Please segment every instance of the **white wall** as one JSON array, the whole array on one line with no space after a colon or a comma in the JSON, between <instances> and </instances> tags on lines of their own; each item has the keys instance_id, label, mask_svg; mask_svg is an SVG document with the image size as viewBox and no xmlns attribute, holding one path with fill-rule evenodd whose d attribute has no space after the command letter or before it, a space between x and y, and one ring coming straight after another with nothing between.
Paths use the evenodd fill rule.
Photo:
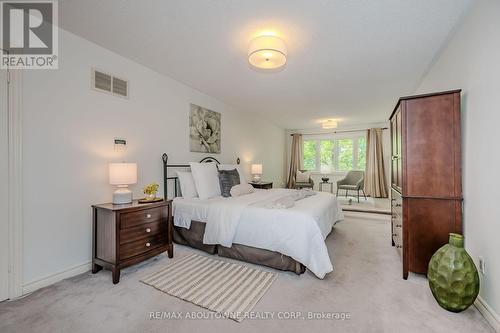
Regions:
<instances>
[{"instance_id":1,"label":"white wall","mask_svg":"<svg viewBox=\"0 0 500 333\"><path fill-rule=\"evenodd\" d=\"M498 153L500 141L500 132L497 127L500 122L499 106L500 102L500 45L499 41L500 23L500 0L480 0L472 10L423 80L418 90L419 93L430 92L459 88L463 89L462 94L462 112L464 203L464 231L467 249L478 266L478 257L483 256L486 261L486 274L481 277L480 297L498 314L500 313L500 260L498 256L500 252L500 242L498 238L500 234L499 179L500 156Z\"/></svg>"},{"instance_id":2,"label":"white wall","mask_svg":"<svg viewBox=\"0 0 500 333\"><path fill-rule=\"evenodd\" d=\"M33 70L23 72L23 179L24 285L88 262L91 258L91 204L110 201L113 189L107 182L107 163L113 161L138 162L138 184L132 187L135 197L140 197L143 185L152 182L162 183L162 153L167 151L173 164L198 160L206 154L189 153L188 136L189 104L194 103L222 113L222 154L215 156L222 162L233 162L239 156L245 164L256 161L264 164L264 179L272 180L278 186L283 183L284 130L254 116L242 113L212 98L65 31L60 30L60 70ZM98 92L90 89L91 70L93 66L128 79L130 83L130 99L125 99ZM128 149L124 154L113 151L113 137L126 137Z\"/></svg>"},{"instance_id":3,"label":"white wall","mask_svg":"<svg viewBox=\"0 0 500 333\"><path fill-rule=\"evenodd\" d=\"M9 287L8 283L9 257L9 245L8 204L8 198L9 194L8 187L8 129L8 96L7 75L7 71L1 68L0 73L0 184L3 184L0 188L0 301L7 299L9 295L8 291Z\"/></svg>"},{"instance_id":4,"label":"white wall","mask_svg":"<svg viewBox=\"0 0 500 333\"><path fill-rule=\"evenodd\" d=\"M382 131L383 150L385 171L386 171L387 187L390 194L390 179L391 157L391 147L390 126L390 122L383 122L379 123L373 123L359 124L353 127L340 127L336 129L337 131L348 130L355 130L360 129L375 128L379 127L388 129ZM304 129L285 130L286 142L286 151L285 178L287 177L290 160L291 144L292 141L291 136L292 133L321 133L322 130ZM328 181L333 183L333 192L336 193L336 182L344 178L347 172L333 172L327 175L331 179ZM316 190L319 190L319 184L323 175L319 173L313 173L311 177L314 181L315 185L314 186ZM323 187L323 191L330 191L330 186L328 185ZM346 194L343 190L340 194Z\"/></svg>"}]
</instances>

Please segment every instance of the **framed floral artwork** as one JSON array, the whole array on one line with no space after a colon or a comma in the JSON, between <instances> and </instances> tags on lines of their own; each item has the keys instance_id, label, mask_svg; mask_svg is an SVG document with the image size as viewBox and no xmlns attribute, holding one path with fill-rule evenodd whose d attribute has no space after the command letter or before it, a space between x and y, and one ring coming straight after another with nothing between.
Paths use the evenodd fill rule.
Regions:
<instances>
[{"instance_id":1,"label":"framed floral artwork","mask_svg":"<svg viewBox=\"0 0 500 333\"><path fill-rule=\"evenodd\" d=\"M221 151L221 114L194 104L190 104L190 111L189 125L190 133L190 152L215 153L219 154Z\"/></svg>"}]
</instances>

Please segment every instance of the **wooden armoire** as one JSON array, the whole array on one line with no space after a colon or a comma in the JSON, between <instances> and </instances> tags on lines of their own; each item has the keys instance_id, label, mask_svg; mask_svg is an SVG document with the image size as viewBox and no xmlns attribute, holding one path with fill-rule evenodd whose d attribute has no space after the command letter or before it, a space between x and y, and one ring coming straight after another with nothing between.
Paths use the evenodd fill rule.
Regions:
<instances>
[{"instance_id":1,"label":"wooden armoire","mask_svg":"<svg viewBox=\"0 0 500 333\"><path fill-rule=\"evenodd\" d=\"M407 279L409 271L426 275L429 261L436 250L448 242L448 234L452 232L462 234L462 228L461 145L460 90L444 92L400 98L390 117L392 161L391 166L392 245L396 247L401 256L403 264L403 278Z\"/></svg>"}]
</instances>

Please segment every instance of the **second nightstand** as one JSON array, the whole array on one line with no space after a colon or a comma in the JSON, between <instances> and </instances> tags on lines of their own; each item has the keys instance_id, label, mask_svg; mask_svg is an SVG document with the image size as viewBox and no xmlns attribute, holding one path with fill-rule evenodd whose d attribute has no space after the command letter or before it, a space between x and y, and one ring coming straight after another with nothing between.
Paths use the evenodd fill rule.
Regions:
<instances>
[{"instance_id":1,"label":"second nightstand","mask_svg":"<svg viewBox=\"0 0 500 333\"><path fill-rule=\"evenodd\" d=\"M273 183L271 182L250 182L248 183L254 187L254 188L265 189L271 189L273 187Z\"/></svg>"}]
</instances>

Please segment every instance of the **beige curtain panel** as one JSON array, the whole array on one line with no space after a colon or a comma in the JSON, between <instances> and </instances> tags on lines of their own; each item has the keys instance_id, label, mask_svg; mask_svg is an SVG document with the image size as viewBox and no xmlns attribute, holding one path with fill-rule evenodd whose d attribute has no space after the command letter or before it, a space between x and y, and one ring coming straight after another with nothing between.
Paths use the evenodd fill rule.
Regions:
<instances>
[{"instance_id":1,"label":"beige curtain panel","mask_svg":"<svg viewBox=\"0 0 500 333\"><path fill-rule=\"evenodd\" d=\"M380 198L387 198L388 196L387 182L386 177L383 156L382 133L382 128L372 128L367 131L367 148L366 157L367 161L366 165L364 187L364 191L368 196Z\"/></svg>"},{"instance_id":2,"label":"beige curtain panel","mask_svg":"<svg viewBox=\"0 0 500 333\"><path fill-rule=\"evenodd\" d=\"M287 182L287 188L293 188L295 187L297 171L302 169L303 157L303 142L301 134L293 134L292 137L291 153L290 155L291 157Z\"/></svg>"}]
</instances>

